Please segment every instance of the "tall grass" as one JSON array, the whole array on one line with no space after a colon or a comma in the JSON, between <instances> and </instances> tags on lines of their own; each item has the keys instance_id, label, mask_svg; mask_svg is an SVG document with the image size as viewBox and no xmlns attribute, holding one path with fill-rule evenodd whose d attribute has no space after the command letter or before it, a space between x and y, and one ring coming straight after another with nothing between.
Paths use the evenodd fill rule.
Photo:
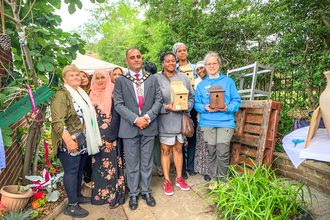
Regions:
<instances>
[{"instance_id":1,"label":"tall grass","mask_svg":"<svg viewBox=\"0 0 330 220\"><path fill-rule=\"evenodd\" d=\"M306 187L308 192L307 194L310 198L310 203L312 206L312 195L309 187L306 183L293 184L289 183L286 178L276 178L275 171L265 166L255 166L254 172L253 174L249 174L245 167L243 175L240 175L235 169L235 165L233 166L229 166L229 173L231 173L231 177L227 177L229 181L225 184L219 182L217 188L206 195L204 199L213 197L213 201L216 205L216 218L220 215L223 219L250 220L273 220L286 219L300 214L302 210L306 210L308 204L305 198L303 187Z\"/></svg>"}]
</instances>

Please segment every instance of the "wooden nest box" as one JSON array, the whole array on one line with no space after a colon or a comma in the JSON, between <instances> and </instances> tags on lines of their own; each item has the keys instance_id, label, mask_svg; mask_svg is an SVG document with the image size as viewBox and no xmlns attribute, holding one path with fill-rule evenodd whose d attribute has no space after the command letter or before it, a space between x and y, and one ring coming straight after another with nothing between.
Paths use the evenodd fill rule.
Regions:
<instances>
[{"instance_id":1,"label":"wooden nest box","mask_svg":"<svg viewBox=\"0 0 330 220\"><path fill-rule=\"evenodd\" d=\"M225 92L221 86L212 86L209 88L210 98L210 108L213 109L224 109L225 107Z\"/></svg>"},{"instance_id":2,"label":"wooden nest box","mask_svg":"<svg viewBox=\"0 0 330 220\"><path fill-rule=\"evenodd\" d=\"M178 81L174 82L171 82L171 102L175 102L173 104L173 108L176 110L187 110L188 108L188 93L189 93L188 89L184 86L182 81Z\"/></svg>"},{"instance_id":3,"label":"wooden nest box","mask_svg":"<svg viewBox=\"0 0 330 220\"><path fill-rule=\"evenodd\" d=\"M184 66L180 66L180 70L184 71L186 75L187 74L189 76L191 85L194 86L194 78L193 69L188 65Z\"/></svg>"}]
</instances>

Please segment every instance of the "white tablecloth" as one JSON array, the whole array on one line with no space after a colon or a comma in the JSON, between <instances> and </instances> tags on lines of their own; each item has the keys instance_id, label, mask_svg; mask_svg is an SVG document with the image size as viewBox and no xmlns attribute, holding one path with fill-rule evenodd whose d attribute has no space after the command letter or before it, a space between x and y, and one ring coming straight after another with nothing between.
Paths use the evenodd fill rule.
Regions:
<instances>
[{"instance_id":1,"label":"white tablecloth","mask_svg":"<svg viewBox=\"0 0 330 220\"><path fill-rule=\"evenodd\" d=\"M303 127L292 132L287 135L282 139L283 147L293 164L296 168L306 159L310 159L322 161L326 162L330 162L330 138L327 133L326 129L318 129L318 130L311 141L308 147L305 150L305 146L308 133L309 127ZM294 139L302 139L306 141L298 144L294 147L295 144L291 141Z\"/></svg>"}]
</instances>

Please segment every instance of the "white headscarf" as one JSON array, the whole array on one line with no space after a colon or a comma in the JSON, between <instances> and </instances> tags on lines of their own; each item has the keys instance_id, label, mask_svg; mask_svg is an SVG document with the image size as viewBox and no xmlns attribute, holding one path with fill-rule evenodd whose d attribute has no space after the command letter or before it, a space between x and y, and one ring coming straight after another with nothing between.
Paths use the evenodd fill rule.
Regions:
<instances>
[{"instance_id":1,"label":"white headscarf","mask_svg":"<svg viewBox=\"0 0 330 220\"><path fill-rule=\"evenodd\" d=\"M67 84L63 85L69 92L71 96L78 104L82 109L83 113L83 117L86 125L86 136L87 150L89 155L94 155L98 153L99 151L99 146L102 146L102 142L95 111L93 106L87 94L82 88L78 87L78 91L77 91Z\"/></svg>"},{"instance_id":2,"label":"white headscarf","mask_svg":"<svg viewBox=\"0 0 330 220\"><path fill-rule=\"evenodd\" d=\"M177 42L179 43L175 43L172 49L173 52L176 56L177 51L179 46L185 46L187 48L185 44L181 42Z\"/></svg>"}]
</instances>

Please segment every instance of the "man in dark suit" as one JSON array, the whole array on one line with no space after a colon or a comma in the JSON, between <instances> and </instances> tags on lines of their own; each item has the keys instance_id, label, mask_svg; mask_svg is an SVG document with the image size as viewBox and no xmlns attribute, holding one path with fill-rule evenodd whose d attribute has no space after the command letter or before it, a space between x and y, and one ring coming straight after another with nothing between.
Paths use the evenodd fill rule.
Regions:
<instances>
[{"instance_id":1,"label":"man in dark suit","mask_svg":"<svg viewBox=\"0 0 330 220\"><path fill-rule=\"evenodd\" d=\"M119 137L123 139L126 161L127 184L130 190L129 195L130 196L129 207L134 211L138 206L138 196L140 192L139 183L141 184L142 192L141 190L142 198L146 201L149 206L155 206L155 201L151 194L151 190L149 187L151 180L152 172L154 139L158 132L157 122L156 118L163 104L161 92L157 79L154 75L144 73L142 70L142 59L140 51L135 48L130 48L126 53L126 59L125 61L129 68L128 73L116 78L114 93L115 109L121 116L119 132Z\"/></svg>"}]
</instances>

